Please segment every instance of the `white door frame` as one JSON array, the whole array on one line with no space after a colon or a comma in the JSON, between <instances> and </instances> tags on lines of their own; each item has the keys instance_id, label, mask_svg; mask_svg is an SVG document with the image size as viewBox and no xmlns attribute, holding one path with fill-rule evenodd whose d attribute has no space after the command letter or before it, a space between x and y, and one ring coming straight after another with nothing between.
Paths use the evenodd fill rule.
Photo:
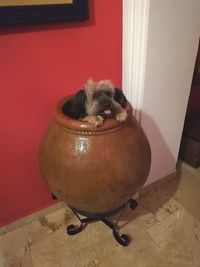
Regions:
<instances>
[{"instance_id":1,"label":"white door frame","mask_svg":"<svg viewBox=\"0 0 200 267\"><path fill-rule=\"evenodd\" d=\"M122 76L122 87L128 99L131 103L135 110L134 111L136 117L141 123L141 112L143 104L144 82L145 74L147 43L148 30L149 14L150 0L123 0L123 35Z\"/></svg>"}]
</instances>

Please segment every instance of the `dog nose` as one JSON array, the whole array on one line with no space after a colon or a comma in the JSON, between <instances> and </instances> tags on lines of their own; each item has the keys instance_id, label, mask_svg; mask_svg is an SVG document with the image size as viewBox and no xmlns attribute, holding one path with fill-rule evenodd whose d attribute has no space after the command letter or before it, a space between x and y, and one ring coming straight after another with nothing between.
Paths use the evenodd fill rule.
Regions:
<instances>
[{"instance_id":1,"label":"dog nose","mask_svg":"<svg viewBox=\"0 0 200 267\"><path fill-rule=\"evenodd\" d=\"M109 108L111 105L110 101L105 101L103 105L104 107L105 108Z\"/></svg>"}]
</instances>

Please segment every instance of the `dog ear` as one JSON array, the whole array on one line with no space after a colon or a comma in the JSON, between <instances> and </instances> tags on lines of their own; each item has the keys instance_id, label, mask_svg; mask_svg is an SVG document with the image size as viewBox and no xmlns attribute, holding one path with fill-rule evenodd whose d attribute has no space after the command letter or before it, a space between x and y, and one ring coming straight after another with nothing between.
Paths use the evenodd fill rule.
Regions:
<instances>
[{"instance_id":1,"label":"dog ear","mask_svg":"<svg viewBox=\"0 0 200 267\"><path fill-rule=\"evenodd\" d=\"M85 91L86 90L82 89L81 90L77 92L75 96L72 98L71 103L71 107L70 112L72 117L76 119L78 119L82 118L86 116L86 109L85 107L87 98L86 100L86 96Z\"/></svg>"},{"instance_id":2,"label":"dog ear","mask_svg":"<svg viewBox=\"0 0 200 267\"><path fill-rule=\"evenodd\" d=\"M125 108L127 103L127 100L124 94L123 95L123 91L118 88L115 88L114 100L120 104L123 108Z\"/></svg>"}]
</instances>

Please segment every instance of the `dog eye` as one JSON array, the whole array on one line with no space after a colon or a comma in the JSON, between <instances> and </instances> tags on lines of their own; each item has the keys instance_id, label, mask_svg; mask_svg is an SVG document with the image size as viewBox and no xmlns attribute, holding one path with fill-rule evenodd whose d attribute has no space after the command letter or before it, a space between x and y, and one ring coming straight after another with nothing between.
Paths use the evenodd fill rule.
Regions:
<instances>
[{"instance_id":1,"label":"dog eye","mask_svg":"<svg viewBox=\"0 0 200 267\"><path fill-rule=\"evenodd\" d=\"M106 96L111 97L112 96L111 92L106 92Z\"/></svg>"},{"instance_id":2,"label":"dog eye","mask_svg":"<svg viewBox=\"0 0 200 267\"><path fill-rule=\"evenodd\" d=\"M98 94L97 92L93 94L93 98L95 99L98 98L99 94L99 92Z\"/></svg>"}]
</instances>

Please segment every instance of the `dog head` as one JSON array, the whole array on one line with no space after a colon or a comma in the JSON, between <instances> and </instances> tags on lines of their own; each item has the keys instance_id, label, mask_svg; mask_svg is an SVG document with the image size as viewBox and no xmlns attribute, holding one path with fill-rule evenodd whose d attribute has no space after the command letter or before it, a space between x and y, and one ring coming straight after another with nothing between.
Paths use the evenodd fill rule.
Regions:
<instances>
[{"instance_id":1,"label":"dog head","mask_svg":"<svg viewBox=\"0 0 200 267\"><path fill-rule=\"evenodd\" d=\"M79 90L75 96L74 96L70 102L63 107L63 112L66 114L70 114L71 117L75 119L79 119L83 118L88 115L100 115L105 118L115 118L116 114L120 112L121 108L125 108L127 101L121 89L115 88L111 82L107 80L103 80L98 82L94 82L93 80L89 80L86 84L83 89Z\"/></svg>"},{"instance_id":2,"label":"dog head","mask_svg":"<svg viewBox=\"0 0 200 267\"><path fill-rule=\"evenodd\" d=\"M86 111L88 115L100 115L106 118L114 117L119 111L120 107L125 107L127 101L122 91L117 88L114 87L114 86L111 82L107 80L103 80L98 82L97 83L91 80L89 80L85 86L86 104L85 102L86 107Z\"/></svg>"}]
</instances>

